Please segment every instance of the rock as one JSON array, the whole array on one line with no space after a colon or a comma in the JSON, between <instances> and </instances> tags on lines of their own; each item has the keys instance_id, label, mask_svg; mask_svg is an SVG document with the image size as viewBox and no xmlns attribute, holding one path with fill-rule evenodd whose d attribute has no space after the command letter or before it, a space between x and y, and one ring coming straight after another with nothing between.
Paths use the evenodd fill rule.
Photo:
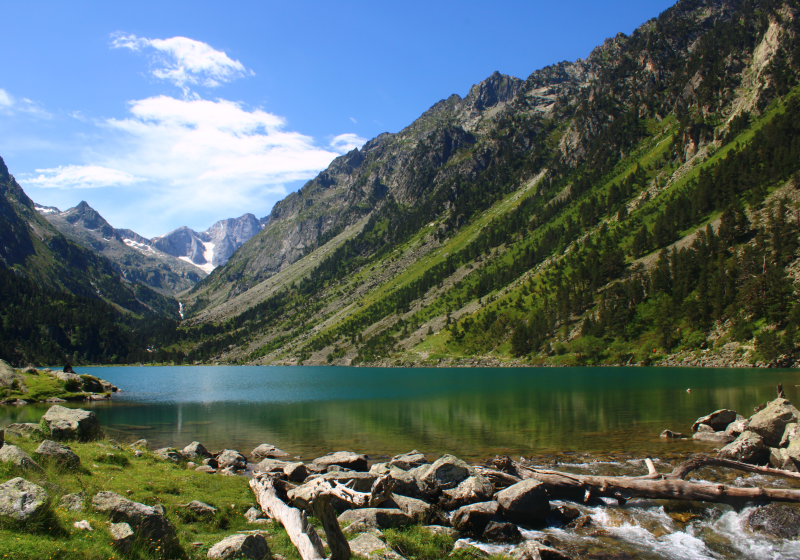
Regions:
<instances>
[{"instance_id":1,"label":"rock","mask_svg":"<svg viewBox=\"0 0 800 560\"><path fill-rule=\"evenodd\" d=\"M699 431L693 434L692 439L698 441L721 444L727 444L733 441L735 437L727 435L725 432L715 432Z\"/></svg>"},{"instance_id":2,"label":"rock","mask_svg":"<svg viewBox=\"0 0 800 560\"><path fill-rule=\"evenodd\" d=\"M339 451L314 459L313 464L320 467L324 467L329 469L333 464L359 472L367 472L368 466L366 456L347 451Z\"/></svg>"},{"instance_id":3,"label":"rock","mask_svg":"<svg viewBox=\"0 0 800 560\"><path fill-rule=\"evenodd\" d=\"M5 361L0 359L0 388L6 388L11 387L12 383L19 378L14 369Z\"/></svg>"},{"instance_id":4,"label":"rock","mask_svg":"<svg viewBox=\"0 0 800 560\"><path fill-rule=\"evenodd\" d=\"M736 438L748 429L749 424L749 420L737 416L737 420L728 425L724 432L727 435Z\"/></svg>"},{"instance_id":5,"label":"rock","mask_svg":"<svg viewBox=\"0 0 800 560\"><path fill-rule=\"evenodd\" d=\"M769 461L770 455L770 451L763 438L754 432L746 431L736 438L736 440L722 448L717 456L721 458L753 464L766 465Z\"/></svg>"},{"instance_id":6,"label":"rock","mask_svg":"<svg viewBox=\"0 0 800 560\"><path fill-rule=\"evenodd\" d=\"M37 448L34 453L40 461L51 461L63 468L71 469L75 469L79 467L81 463L80 459L68 446L59 444L51 440L44 440Z\"/></svg>"},{"instance_id":7,"label":"rock","mask_svg":"<svg viewBox=\"0 0 800 560\"><path fill-rule=\"evenodd\" d=\"M112 546L118 551L124 554L129 553L134 541L135 537L134 533L131 527L128 523L123 522L121 523L110 523L109 528L112 538Z\"/></svg>"},{"instance_id":8,"label":"rock","mask_svg":"<svg viewBox=\"0 0 800 560\"><path fill-rule=\"evenodd\" d=\"M207 458L212 456L211 454L200 442L194 441L182 449L180 453L182 456L190 459L203 458Z\"/></svg>"},{"instance_id":9,"label":"rock","mask_svg":"<svg viewBox=\"0 0 800 560\"><path fill-rule=\"evenodd\" d=\"M393 550L383 541L373 534L368 533L364 533L349 542L350 549L353 555L369 560L405 560L398 554Z\"/></svg>"},{"instance_id":10,"label":"rock","mask_svg":"<svg viewBox=\"0 0 800 560\"><path fill-rule=\"evenodd\" d=\"M77 521L73 523L73 527L80 530L89 531L93 531L93 529L90 524L87 520L80 520L82 521Z\"/></svg>"},{"instance_id":11,"label":"rock","mask_svg":"<svg viewBox=\"0 0 800 560\"><path fill-rule=\"evenodd\" d=\"M761 436L766 444L771 447L779 447L782 438L785 431L786 426L791 423L797 423L800 419L800 411L796 408L786 399L779 398L767 404L766 408L757 413L750 418L748 430Z\"/></svg>"},{"instance_id":12,"label":"rock","mask_svg":"<svg viewBox=\"0 0 800 560\"><path fill-rule=\"evenodd\" d=\"M411 469L428 463L428 462L424 454L416 450L411 450L413 451L404 454L398 455L392 458L389 463L391 465L407 471Z\"/></svg>"},{"instance_id":13,"label":"rock","mask_svg":"<svg viewBox=\"0 0 800 560\"><path fill-rule=\"evenodd\" d=\"M73 439L78 439L82 441L101 439L104 435L100 428L99 420L94 412L67 408L55 404L42 416L50 431L50 437L56 441L61 441Z\"/></svg>"},{"instance_id":14,"label":"rock","mask_svg":"<svg viewBox=\"0 0 800 560\"><path fill-rule=\"evenodd\" d=\"M715 431L724 431L728 425L736 420L737 414L735 411L727 409L720 409L706 416L697 419L692 428L692 432L697 432L700 425L708 425Z\"/></svg>"},{"instance_id":15,"label":"rock","mask_svg":"<svg viewBox=\"0 0 800 560\"><path fill-rule=\"evenodd\" d=\"M457 530L450 527L443 526L439 525L429 525L422 527L430 532L437 535L445 535L449 537L454 540L461 538L461 534Z\"/></svg>"},{"instance_id":16,"label":"rock","mask_svg":"<svg viewBox=\"0 0 800 560\"><path fill-rule=\"evenodd\" d=\"M766 506L756 508L749 516L747 522L749 529L754 532L768 535L782 539L796 539L800 537L800 510L795 506L784 504L773 503Z\"/></svg>"},{"instance_id":17,"label":"rock","mask_svg":"<svg viewBox=\"0 0 800 560\"><path fill-rule=\"evenodd\" d=\"M247 460L242 454L235 450L226 449L219 453L216 458L218 463L218 468L221 469L231 468L235 470L242 470L246 468L247 464Z\"/></svg>"},{"instance_id":18,"label":"rock","mask_svg":"<svg viewBox=\"0 0 800 560\"><path fill-rule=\"evenodd\" d=\"M706 424L699 424L701 425L697 425L697 429L692 431L698 433L715 433L715 430L710 426Z\"/></svg>"},{"instance_id":19,"label":"rock","mask_svg":"<svg viewBox=\"0 0 800 560\"><path fill-rule=\"evenodd\" d=\"M24 479L16 477L0 485L0 516L9 518L15 521L26 521L38 518L48 509L50 502L49 496L43 488Z\"/></svg>"},{"instance_id":20,"label":"rock","mask_svg":"<svg viewBox=\"0 0 800 560\"><path fill-rule=\"evenodd\" d=\"M50 403L58 403L69 402L64 399L63 399L56 397L52 397L45 399L45 401L43 402Z\"/></svg>"},{"instance_id":21,"label":"rock","mask_svg":"<svg viewBox=\"0 0 800 560\"><path fill-rule=\"evenodd\" d=\"M150 542L153 547L160 545L167 554L172 554L180 551L180 544L175 529L162 512L154 507L131 501L113 492L99 492L92 500L94 510L108 514L112 522L118 523L123 522L128 523L134 530L138 538Z\"/></svg>"},{"instance_id":22,"label":"rock","mask_svg":"<svg viewBox=\"0 0 800 560\"><path fill-rule=\"evenodd\" d=\"M391 474L394 478L394 476L399 475L406 472L405 470L397 466L386 463L375 463L369 468L369 473L374 474L381 476L387 474Z\"/></svg>"},{"instance_id":23,"label":"rock","mask_svg":"<svg viewBox=\"0 0 800 560\"><path fill-rule=\"evenodd\" d=\"M407 471L391 472L395 484L394 488L394 492L400 494L411 497L421 499L431 499L436 496L429 494L427 490L423 489L422 485L418 477L420 469L427 468L424 464L423 466L414 468Z\"/></svg>"},{"instance_id":24,"label":"rock","mask_svg":"<svg viewBox=\"0 0 800 560\"><path fill-rule=\"evenodd\" d=\"M387 508L395 507L411 517L418 523L422 523L430 520L432 514L435 508L434 506L422 500L408 497L398 494L393 494L390 499L386 500L381 506Z\"/></svg>"},{"instance_id":25,"label":"rock","mask_svg":"<svg viewBox=\"0 0 800 560\"><path fill-rule=\"evenodd\" d=\"M23 449L11 444L6 444L0 448L0 462L10 463L22 469L40 473L44 471Z\"/></svg>"},{"instance_id":26,"label":"rock","mask_svg":"<svg viewBox=\"0 0 800 560\"><path fill-rule=\"evenodd\" d=\"M445 455L431 464L418 467L417 476L421 489L431 495L435 495L444 490L455 488L472 474L467 464L463 461L452 455Z\"/></svg>"},{"instance_id":27,"label":"rock","mask_svg":"<svg viewBox=\"0 0 800 560\"><path fill-rule=\"evenodd\" d=\"M249 523L267 523L268 519L262 510L256 508L250 507L244 515Z\"/></svg>"},{"instance_id":28,"label":"rock","mask_svg":"<svg viewBox=\"0 0 800 560\"><path fill-rule=\"evenodd\" d=\"M457 541L454 545L453 552L450 556L452 556L457 553L459 554L459 558L463 558L465 554L474 559L484 559L489 557L490 555L472 543L462 539Z\"/></svg>"},{"instance_id":29,"label":"rock","mask_svg":"<svg viewBox=\"0 0 800 560\"><path fill-rule=\"evenodd\" d=\"M259 471L268 472L283 472L283 470L289 463L285 461L270 458L266 458L257 464L255 470Z\"/></svg>"},{"instance_id":30,"label":"rock","mask_svg":"<svg viewBox=\"0 0 800 560\"><path fill-rule=\"evenodd\" d=\"M305 465L301 462L295 462L293 463L289 463L284 466L282 470L284 474L290 481L301 482L307 478L308 472Z\"/></svg>"},{"instance_id":31,"label":"rock","mask_svg":"<svg viewBox=\"0 0 800 560\"><path fill-rule=\"evenodd\" d=\"M213 517L217 513L217 509L205 503L195 500L189 502L189 503L177 506L184 508L198 516L203 517Z\"/></svg>"},{"instance_id":32,"label":"rock","mask_svg":"<svg viewBox=\"0 0 800 560\"><path fill-rule=\"evenodd\" d=\"M477 536L481 535L488 524L499 511L499 507L498 502L492 501L478 503L467 505L455 511L451 519L452 524L455 529L463 533L469 533Z\"/></svg>"},{"instance_id":33,"label":"rock","mask_svg":"<svg viewBox=\"0 0 800 560\"><path fill-rule=\"evenodd\" d=\"M800 441L800 424L796 423L788 423L785 428L783 435L780 442L779 447L787 447L794 441Z\"/></svg>"},{"instance_id":34,"label":"rock","mask_svg":"<svg viewBox=\"0 0 800 560\"><path fill-rule=\"evenodd\" d=\"M272 445L264 443L255 448L251 453L251 458L255 459L270 458L278 458L289 457L290 455Z\"/></svg>"},{"instance_id":35,"label":"rock","mask_svg":"<svg viewBox=\"0 0 800 560\"><path fill-rule=\"evenodd\" d=\"M180 462L183 458L180 452L178 452L175 448L165 447L153 451L153 455L157 458L164 461L170 461L176 463Z\"/></svg>"},{"instance_id":36,"label":"rock","mask_svg":"<svg viewBox=\"0 0 800 560\"><path fill-rule=\"evenodd\" d=\"M569 556L556 549L544 545L533 540L529 540L510 551L510 556L515 560L572 560Z\"/></svg>"},{"instance_id":37,"label":"rock","mask_svg":"<svg viewBox=\"0 0 800 560\"><path fill-rule=\"evenodd\" d=\"M204 459L203 458L202 465L211 467L215 469L219 467L219 464L216 458L212 457Z\"/></svg>"},{"instance_id":38,"label":"rock","mask_svg":"<svg viewBox=\"0 0 800 560\"><path fill-rule=\"evenodd\" d=\"M562 505L551 509L551 514L555 515L560 519L562 523L569 523L581 516L581 511L575 508L566 505Z\"/></svg>"},{"instance_id":39,"label":"rock","mask_svg":"<svg viewBox=\"0 0 800 560\"><path fill-rule=\"evenodd\" d=\"M218 474L225 476L237 476L237 471L231 466L218 470Z\"/></svg>"},{"instance_id":40,"label":"rock","mask_svg":"<svg viewBox=\"0 0 800 560\"><path fill-rule=\"evenodd\" d=\"M193 469L197 468L199 465L196 463L192 461L190 461L186 463L186 469L192 470Z\"/></svg>"},{"instance_id":41,"label":"rock","mask_svg":"<svg viewBox=\"0 0 800 560\"><path fill-rule=\"evenodd\" d=\"M794 461L790 457L787 449L783 448L769 448L770 453L769 466L773 468L794 472L798 471Z\"/></svg>"},{"instance_id":42,"label":"rock","mask_svg":"<svg viewBox=\"0 0 800 560\"><path fill-rule=\"evenodd\" d=\"M36 423L15 423L10 425L5 428L6 432L11 432L18 435L20 437L28 437L39 436L43 433L40 425Z\"/></svg>"},{"instance_id":43,"label":"rock","mask_svg":"<svg viewBox=\"0 0 800 560\"><path fill-rule=\"evenodd\" d=\"M203 465L196 468L195 467L195 471L200 472L204 472L209 474L213 474L217 472L213 467L207 465Z\"/></svg>"},{"instance_id":44,"label":"rock","mask_svg":"<svg viewBox=\"0 0 800 560\"><path fill-rule=\"evenodd\" d=\"M338 519L340 523L362 524L367 528L375 528L379 529L397 527L409 525L415 522L413 518L399 509L377 508L362 508L356 509L348 510L339 515Z\"/></svg>"},{"instance_id":45,"label":"rock","mask_svg":"<svg viewBox=\"0 0 800 560\"><path fill-rule=\"evenodd\" d=\"M149 448L149 443L147 439L141 439L129 445L133 449L141 449L148 450Z\"/></svg>"},{"instance_id":46,"label":"rock","mask_svg":"<svg viewBox=\"0 0 800 560\"><path fill-rule=\"evenodd\" d=\"M82 491L78 493L68 494L63 496L59 502L59 506L70 511L78 512L83 511L84 507L83 503L84 495Z\"/></svg>"},{"instance_id":47,"label":"rock","mask_svg":"<svg viewBox=\"0 0 800 560\"><path fill-rule=\"evenodd\" d=\"M456 488L443 491L442 507L446 510L452 510L471 503L483 502L491 499L495 491L494 487L488 479L481 475L473 475L462 481Z\"/></svg>"},{"instance_id":48,"label":"rock","mask_svg":"<svg viewBox=\"0 0 800 560\"><path fill-rule=\"evenodd\" d=\"M522 536L516 525L508 522L498 522L490 521L484 530L481 540L500 544L517 543L522 540Z\"/></svg>"},{"instance_id":49,"label":"rock","mask_svg":"<svg viewBox=\"0 0 800 560\"><path fill-rule=\"evenodd\" d=\"M685 436L681 433L672 431L667 429L663 431L660 435L661 438L675 439L679 439L684 437Z\"/></svg>"},{"instance_id":50,"label":"rock","mask_svg":"<svg viewBox=\"0 0 800 560\"><path fill-rule=\"evenodd\" d=\"M524 524L543 522L550 513L550 506L544 484L536 480L528 479L517 483L497 493L496 499L500 507L501 513L508 520Z\"/></svg>"},{"instance_id":51,"label":"rock","mask_svg":"<svg viewBox=\"0 0 800 560\"><path fill-rule=\"evenodd\" d=\"M255 534L240 534L232 535L215 544L208 552L207 557L211 559L235 559L244 558L252 560L263 560L270 559L272 555L266 540L263 535L257 533Z\"/></svg>"}]
</instances>

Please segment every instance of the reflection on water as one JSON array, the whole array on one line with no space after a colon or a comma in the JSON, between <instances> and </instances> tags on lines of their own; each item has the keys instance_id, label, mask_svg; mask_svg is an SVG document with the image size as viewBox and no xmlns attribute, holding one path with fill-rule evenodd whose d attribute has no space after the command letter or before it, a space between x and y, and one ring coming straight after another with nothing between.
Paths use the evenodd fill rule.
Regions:
<instances>
[{"instance_id":1,"label":"reflection on water","mask_svg":"<svg viewBox=\"0 0 800 560\"><path fill-rule=\"evenodd\" d=\"M380 456L416 449L433 454L449 452L470 460L499 454L529 455L559 451L594 452L608 451L656 453L668 447L670 451L706 449L692 442L663 442L657 437L664 428L687 432L696 417L720 408L732 408L749 417L754 406L776 397L775 385L783 381L789 400L796 396L799 371L671 368L575 368L467 369L207 366L199 367L134 367L78 368L82 372L105 378L126 391L114 396L113 403L80 404L95 409L106 432L119 439L130 440L146 437L152 444L182 446L196 439L212 449L235 448L245 452L266 441L305 459L336 449L348 449ZM22 407L2 407L0 420L6 422L37 421L48 407L42 404Z\"/></svg>"}]
</instances>

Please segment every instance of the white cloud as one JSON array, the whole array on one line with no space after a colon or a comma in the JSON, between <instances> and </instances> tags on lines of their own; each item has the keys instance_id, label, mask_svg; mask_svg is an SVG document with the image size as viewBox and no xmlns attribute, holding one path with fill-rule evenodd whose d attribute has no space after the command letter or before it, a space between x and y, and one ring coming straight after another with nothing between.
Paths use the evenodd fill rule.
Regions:
<instances>
[{"instance_id":1,"label":"white cloud","mask_svg":"<svg viewBox=\"0 0 800 560\"><path fill-rule=\"evenodd\" d=\"M4 89L0 89L0 112L7 115L20 114L20 113L43 119L50 118L52 115L44 109L41 104L26 98L22 98L18 100Z\"/></svg>"},{"instance_id":2,"label":"white cloud","mask_svg":"<svg viewBox=\"0 0 800 560\"><path fill-rule=\"evenodd\" d=\"M80 166L70 165L46 169L35 169L39 176L23 178L23 182L28 185L41 188L57 188L61 189L74 188L96 188L114 186L127 186L142 181L142 179L120 170L93 165Z\"/></svg>"},{"instance_id":3,"label":"white cloud","mask_svg":"<svg viewBox=\"0 0 800 560\"><path fill-rule=\"evenodd\" d=\"M357 124L357 120L355 118L351 117L348 118L355 124Z\"/></svg>"},{"instance_id":4,"label":"white cloud","mask_svg":"<svg viewBox=\"0 0 800 560\"><path fill-rule=\"evenodd\" d=\"M117 33L112 35L111 48L126 48L138 53L148 48L154 50L153 62L156 67L151 70L152 76L169 81L186 90L188 85L202 85L208 87L214 87L254 73L247 69L237 60L230 59L224 52L213 49L209 44L184 37L175 37L167 39L150 39Z\"/></svg>"},{"instance_id":5,"label":"white cloud","mask_svg":"<svg viewBox=\"0 0 800 560\"><path fill-rule=\"evenodd\" d=\"M335 136L330 142L330 147L334 150L341 154L346 153L356 148L361 148L367 140L353 133L346 133Z\"/></svg>"},{"instance_id":6,"label":"white cloud","mask_svg":"<svg viewBox=\"0 0 800 560\"><path fill-rule=\"evenodd\" d=\"M13 99L10 94L3 89L0 89L0 108L11 108L13 105Z\"/></svg>"}]
</instances>

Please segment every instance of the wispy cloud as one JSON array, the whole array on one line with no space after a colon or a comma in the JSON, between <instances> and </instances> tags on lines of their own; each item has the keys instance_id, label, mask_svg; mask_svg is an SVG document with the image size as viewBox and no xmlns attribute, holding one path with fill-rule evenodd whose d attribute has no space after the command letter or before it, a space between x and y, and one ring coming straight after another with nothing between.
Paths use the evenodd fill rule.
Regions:
<instances>
[{"instance_id":1,"label":"wispy cloud","mask_svg":"<svg viewBox=\"0 0 800 560\"><path fill-rule=\"evenodd\" d=\"M367 140L353 133L346 133L335 136L330 142L330 147L338 153L343 154L348 152L356 148L361 148Z\"/></svg>"},{"instance_id":2,"label":"wispy cloud","mask_svg":"<svg viewBox=\"0 0 800 560\"><path fill-rule=\"evenodd\" d=\"M154 67L150 72L157 78L169 81L185 90L190 85L201 85L207 87L217 87L224 83L249 75L255 75L251 70L247 70L241 62L232 59L223 52L215 49L205 43L184 37L174 37L167 39L151 39L118 33L112 34L111 47L128 49L135 52L150 51Z\"/></svg>"},{"instance_id":3,"label":"wispy cloud","mask_svg":"<svg viewBox=\"0 0 800 560\"><path fill-rule=\"evenodd\" d=\"M0 112L7 115L18 114L24 114L36 118L46 119L52 116L41 104L26 98L17 99L4 89L0 89Z\"/></svg>"},{"instance_id":4,"label":"wispy cloud","mask_svg":"<svg viewBox=\"0 0 800 560\"><path fill-rule=\"evenodd\" d=\"M37 176L29 176L21 178L25 184L41 188L56 188L60 189L77 188L96 188L116 186L127 186L144 180L128 173L115 169L94 165L69 165L46 169L36 169Z\"/></svg>"},{"instance_id":5,"label":"wispy cloud","mask_svg":"<svg viewBox=\"0 0 800 560\"><path fill-rule=\"evenodd\" d=\"M348 118L355 124L357 124L357 120L355 118L351 117Z\"/></svg>"}]
</instances>

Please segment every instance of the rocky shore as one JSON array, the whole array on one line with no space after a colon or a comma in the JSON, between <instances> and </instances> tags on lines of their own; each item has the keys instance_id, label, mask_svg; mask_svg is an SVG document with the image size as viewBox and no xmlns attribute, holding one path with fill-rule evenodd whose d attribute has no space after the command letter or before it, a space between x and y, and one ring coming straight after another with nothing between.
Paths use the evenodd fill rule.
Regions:
<instances>
[{"instance_id":1,"label":"rocky shore","mask_svg":"<svg viewBox=\"0 0 800 560\"><path fill-rule=\"evenodd\" d=\"M80 375L66 369L61 371L48 368L38 369L31 366L21 369L14 369L6 362L0 359L0 404L13 405L24 405L36 402L49 402L53 403L73 401L96 401L109 399L112 393L120 392L120 389L108 381L86 374Z\"/></svg>"}]
</instances>

